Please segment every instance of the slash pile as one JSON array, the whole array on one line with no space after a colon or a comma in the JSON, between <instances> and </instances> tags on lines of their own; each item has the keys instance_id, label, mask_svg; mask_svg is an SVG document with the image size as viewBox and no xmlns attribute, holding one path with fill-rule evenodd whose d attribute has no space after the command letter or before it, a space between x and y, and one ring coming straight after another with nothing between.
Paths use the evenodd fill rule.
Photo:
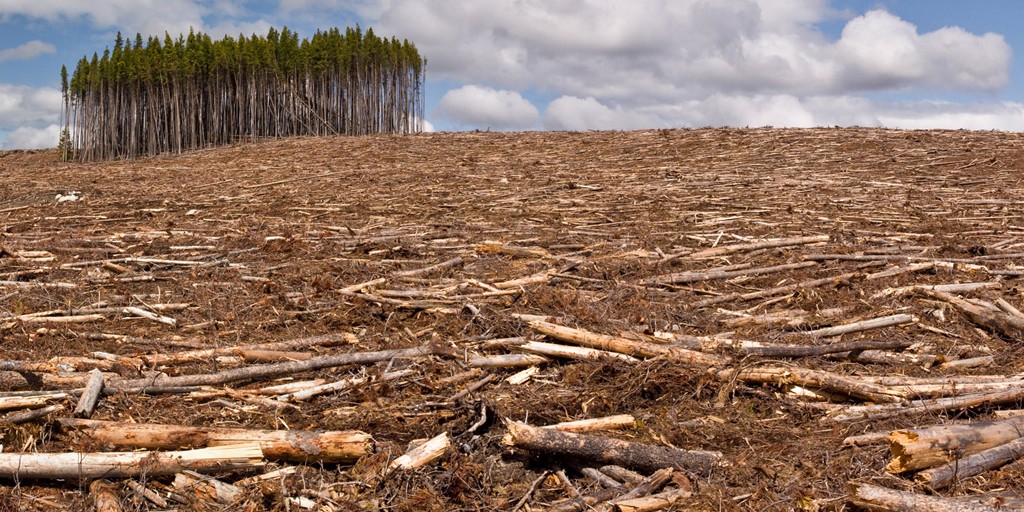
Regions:
<instances>
[{"instance_id":1,"label":"slash pile","mask_svg":"<svg viewBox=\"0 0 1024 512\"><path fill-rule=\"evenodd\" d=\"M1018 280L1024 273L1024 137L1015 134L953 131L708 129L580 133L476 133L316 138L264 142L128 162L63 165L55 152L0 152L0 433L0 509L207 510L794 510L958 510L1023 509L1024 356L1024 294Z\"/></svg>"}]
</instances>

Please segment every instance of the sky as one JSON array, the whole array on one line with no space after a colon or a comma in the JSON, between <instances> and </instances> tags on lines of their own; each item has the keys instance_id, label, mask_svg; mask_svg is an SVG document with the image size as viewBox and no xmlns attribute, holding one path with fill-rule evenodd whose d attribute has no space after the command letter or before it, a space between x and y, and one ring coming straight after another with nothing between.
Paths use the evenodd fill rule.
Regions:
<instances>
[{"instance_id":1,"label":"sky","mask_svg":"<svg viewBox=\"0 0 1024 512\"><path fill-rule=\"evenodd\" d=\"M1024 17L1024 1L1009 0L537 0L0 0L0 149L54 147L58 140L60 111L59 68L111 45L118 30L128 37L187 33L190 28L215 36L264 33L271 27L287 26L305 38L319 29L360 25L382 35L410 39L427 59L426 126L433 130L612 130L722 126L751 127L863 126L912 129L939 128L1024 131L1024 72L1015 64L1017 51L1024 51L1024 32L1015 29Z\"/></svg>"}]
</instances>

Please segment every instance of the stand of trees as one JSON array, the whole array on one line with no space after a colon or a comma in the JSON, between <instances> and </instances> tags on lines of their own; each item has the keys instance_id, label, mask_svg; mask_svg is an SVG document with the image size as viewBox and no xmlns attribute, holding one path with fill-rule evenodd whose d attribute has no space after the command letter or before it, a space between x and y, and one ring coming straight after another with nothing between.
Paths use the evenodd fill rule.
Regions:
<instances>
[{"instance_id":1,"label":"stand of trees","mask_svg":"<svg viewBox=\"0 0 1024 512\"><path fill-rule=\"evenodd\" d=\"M65 160L87 161L136 157L227 144L238 140L303 135L355 135L379 133L407 133L419 131L423 115L423 83L426 61L409 41L383 38L357 27L317 32L311 39L301 39L287 28L270 30L266 36L212 39L206 34L191 32L186 36L142 39L141 34L126 42L119 33L112 48L79 61L69 81L67 68L61 68L63 103L61 150Z\"/></svg>"}]
</instances>

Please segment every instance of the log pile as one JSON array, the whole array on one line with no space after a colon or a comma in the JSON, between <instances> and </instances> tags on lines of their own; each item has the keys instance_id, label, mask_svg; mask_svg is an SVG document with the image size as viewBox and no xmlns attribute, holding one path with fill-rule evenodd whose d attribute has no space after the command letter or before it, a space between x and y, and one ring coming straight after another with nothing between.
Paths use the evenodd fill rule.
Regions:
<instances>
[{"instance_id":1,"label":"log pile","mask_svg":"<svg viewBox=\"0 0 1024 512\"><path fill-rule=\"evenodd\" d=\"M1016 177L1024 160L1014 133L764 130L675 130L610 133L454 134L268 141L146 161L67 166L53 152L0 154L0 252L0 414L3 420L0 501L15 508L202 509L656 510L787 509L965 510L1019 507L1023 422L1011 414L1024 407L1023 296L1024 194Z\"/></svg>"}]
</instances>

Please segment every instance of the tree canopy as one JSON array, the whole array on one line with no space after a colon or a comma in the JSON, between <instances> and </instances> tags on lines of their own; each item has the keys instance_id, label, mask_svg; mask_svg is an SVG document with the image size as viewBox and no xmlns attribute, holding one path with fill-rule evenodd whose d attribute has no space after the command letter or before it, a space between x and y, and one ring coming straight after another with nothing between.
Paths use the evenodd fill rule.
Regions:
<instances>
[{"instance_id":1,"label":"tree canopy","mask_svg":"<svg viewBox=\"0 0 1024 512\"><path fill-rule=\"evenodd\" d=\"M64 106L62 146L64 158L82 161L137 157L233 143L238 140L305 135L357 135L377 133L407 133L419 131L423 115L423 83L426 61L410 41L379 37L359 27L318 31L310 38L302 38L286 27L265 34L213 40L209 35L192 31L187 35L126 39L118 32L113 45L90 57L82 56L69 79L66 68L61 71Z\"/></svg>"}]
</instances>

